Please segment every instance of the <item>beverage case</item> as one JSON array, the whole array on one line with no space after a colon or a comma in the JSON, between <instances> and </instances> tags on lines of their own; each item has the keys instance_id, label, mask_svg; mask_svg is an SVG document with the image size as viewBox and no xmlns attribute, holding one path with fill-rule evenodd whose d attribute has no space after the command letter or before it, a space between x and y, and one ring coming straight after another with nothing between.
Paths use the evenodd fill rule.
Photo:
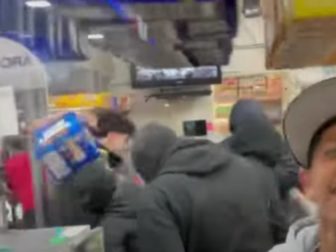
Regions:
<instances>
[{"instance_id":1,"label":"beverage case","mask_svg":"<svg viewBox=\"0 0 336 252\"><path fill-rule=\"evenodd\" d=\"M57 180L62 180L68 177L82 168L88 163L92 162L99 157L99 151L97 147L96 142L87 129L84 122L81 121L75 113L66 113L63 117L56 121L35 131L34 135L35 141L35 150L36 158L45 164L53 177Z\"/></svg>"}]
</instances>

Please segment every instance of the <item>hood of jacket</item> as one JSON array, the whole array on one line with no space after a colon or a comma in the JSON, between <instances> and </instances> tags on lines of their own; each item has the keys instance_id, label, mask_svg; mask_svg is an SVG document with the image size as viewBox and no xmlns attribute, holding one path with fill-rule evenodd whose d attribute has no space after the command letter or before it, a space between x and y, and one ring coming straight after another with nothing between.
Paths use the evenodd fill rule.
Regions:
<instances>
[{"instance_id":1,"label":"hood of jacket","mask_svg":"<svg viewBox=\"0 0 336 252\"><path fill-rule=\"evenodd\" d=\"M136 168L148 183L149 182L159 175L170 173L181 173L195 175L203 175L208 174L223 166L223 164L229 160L230 154L224 152L214 144L206 140L189 139L176 137L175 133L168 128L157 124L152 124L147 126L138 132L139 136L135 138L132 150L133 161Z\"/></svg>"},{"instance_id":2,"label":"hood of jacket","mask_svg":"<svg viewBox=\"0 0 336 252\"><path fill-rule=\"evenodd\" d=\"M232 154L228 152L223 153L223 151L215 144L207 140L191 139L179 139L176 143L170 150L165 158L162 162L162 169L160 174L177 173L181 173L190 175L201 176L205 175L210 174L223 167L227 163L229 162Z\"/></svg>"},{"instance_id":3,"label":"hood of jacket","mask_svg":"<svg viewBox=\"0 0 336 252\"><path fill-rule=\"evenodd\" d=\"M174 146L178 139L174 131L166 127L156 123L150 123L139 130L136 134L133 140L131 151L131 157L135 168L146 182L150 182L159 174L162 167L162 162L168 153L170 149Z\"/></svg>"},{"instance_id":4,"label":"hood of jacket","mask_svg":"<svg viewBox=\"0 0 336 252\"><path fill-rule=\"evenodd\" d=\"M227 141L226 145L228 145L235 152L241 155L254 158L269 166L275 166L281 155L282 151L282 139L281 137L263 111L262 105L258 102L253 100L240 100L235 105L232 110L230 117L230 128L232 135Z\"/></svg>"},{"instance_id":5,"label":"hood of jacket","mask_svg":"<svg viewBox=\"0 0 336 252\"><path fill-rule=\"evenodd\" d=\"M285 243L277 246L273 248L270 252L314 252L318 251L319 243L318 231L319 229L315 218L307 218L300 220L294 224L290 229Z\"/></svg>"}]
</instances>

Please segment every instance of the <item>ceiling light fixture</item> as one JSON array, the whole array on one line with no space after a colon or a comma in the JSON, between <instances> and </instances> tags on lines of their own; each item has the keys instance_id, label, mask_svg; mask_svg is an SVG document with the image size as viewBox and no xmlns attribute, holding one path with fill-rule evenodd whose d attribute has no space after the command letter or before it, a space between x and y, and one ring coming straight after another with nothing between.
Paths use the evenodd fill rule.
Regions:
<instances>
[{"instance_id":1,"label":"ceiling light fixture","mask_svg":"<svg viewBox=\"0 0 336 252\"><path fill-rule=\"evenodd\" d=\"M52 6L52 5L49 1L45 0L29 0L25 2L25 4L27 7L34 8L48 8Z\"/></svg>"},{"instance_id":2,"label":"ceiling light fixture","mask_svg":"<svg viewBox=\"0 0 336 252\"><path fill-rule=\"evenodd\" d=\"M88 39L93 40L100 40L105 38L104 34L98 33L96 34L88 34Z\"/></svg>"}]
</instances>

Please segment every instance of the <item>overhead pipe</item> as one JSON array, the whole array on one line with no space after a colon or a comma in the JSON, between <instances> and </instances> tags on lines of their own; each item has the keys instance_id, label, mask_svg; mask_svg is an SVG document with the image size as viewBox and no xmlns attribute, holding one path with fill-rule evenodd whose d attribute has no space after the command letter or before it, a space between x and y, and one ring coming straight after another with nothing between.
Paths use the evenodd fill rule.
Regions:
<instances>
[{"instance_id":1,"label":"overhead pipe","mask_svg":"<svg viewBox=\"0 0 336 252\"><path fill-rule=\"evenodd\" d=\"M79 43L78 32L79 32L77 28L77 21L72 18L67 20L67 27L69 36L69 40L70 46L74 53L75 52L77 55L80 54Z\"/></svg>"},{"instance_id":2,"label":"overhead pipe","mask_svg":"<svg viewBox=\"0 0 336 252\"><path fill-rule=\"evenodd\" d=\"M74 60L83 59L84 57L80 49L79 42L79 32L77 23L74 19L66 17L62 15L57 14L53 11L44 11L38 15L38 22L35 23L35 27L38 32L38 37L43 40L45 50L44 54L48 52L52 60Z\"/></svg>"},{"instance_id":3,"label":"overhead pipe","mask_svg":"<svg viewBox=\"0 0 336 252\"><path fill-rule=\"evenodd\" d=\"M27 33L31 35L33 38L35 35L35 9L31 8L27 8L26 11L27 9Z\"/></svg>"},{"instance_id":4,"label":"overhead pipe","mask_svg":"<svg viewBox=\"0 0 336 252\"><path fill-rule=\"evenodd\" d=\"M16 2L17 15L16 13L16 15L17 29L20 34L24 34L25 32L24 26L25 20L24 22L25 14L25 8L24 1L19 0L14 2Z\"/></svg>"},{"instance_id":5,"label":"overhead pipe","mask_svg":"<svg viewBox=\"0 0 336 252\"><path fill-rule=\"evenodd\" d=\"M47 40L52 54L55 55L56 51L56 31L55 27L56 21L55 13L53 11L49 11L47 15Z\"/></svg>"},{"instance_id":6,"label":"overhead pipe","mask_svg":"<svg viewBox=\"0 0 336 252\"><path fill-rule=\"evenodd\" d=\"M22 30L23 20L23 10L24 6L21 0L0 0L0 32L2 33L6 33L10 32L10 33L23 31Z\"/></svg>"},{"instance_id":7,"label":"overhead pipe","mask_svg":"<svg viewBox=\"0 0 336 252\"><path fill-rule=\"evenodd\" d=\"M79 30L77 21L75 19L63 16L62 19L63 20L62 25L62 41L63 55L60 56L64 58L62 59L71 60L81 60L86 58L83 54L79 44Z\"/></svg>"},{"instance_id":8,"label":"overhead pipe","mask_svg":"<svg viewBox=\"0 0 336 252\"><path fill-rule=\"evenodd\" d=\"M63 20L62 16L58 15L56 17L56 50L56 54L58 55L62 55L63 51L62 45L63 43Z\"/></svg>"}]
</instances>

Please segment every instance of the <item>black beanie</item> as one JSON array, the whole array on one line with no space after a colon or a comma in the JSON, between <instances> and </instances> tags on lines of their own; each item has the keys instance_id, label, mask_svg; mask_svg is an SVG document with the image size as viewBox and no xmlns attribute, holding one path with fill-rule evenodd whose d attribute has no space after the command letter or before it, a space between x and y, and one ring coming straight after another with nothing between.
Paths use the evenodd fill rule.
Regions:
<instances>
[{"instance_id":1,"label":"black beanie","mask_svg":"<svg viewBox=\"0 0 336 252\"><path fill-rule=\"evenodd\" d=\"M134 166L146 182L152 181L159 173L162 168L163 162L167 155L170 149L171 149L178 139L174 131L166 127L156 123L150 123L141 129L136 133L132 147L132 158Z\"/></svg>"}]
</instances>

